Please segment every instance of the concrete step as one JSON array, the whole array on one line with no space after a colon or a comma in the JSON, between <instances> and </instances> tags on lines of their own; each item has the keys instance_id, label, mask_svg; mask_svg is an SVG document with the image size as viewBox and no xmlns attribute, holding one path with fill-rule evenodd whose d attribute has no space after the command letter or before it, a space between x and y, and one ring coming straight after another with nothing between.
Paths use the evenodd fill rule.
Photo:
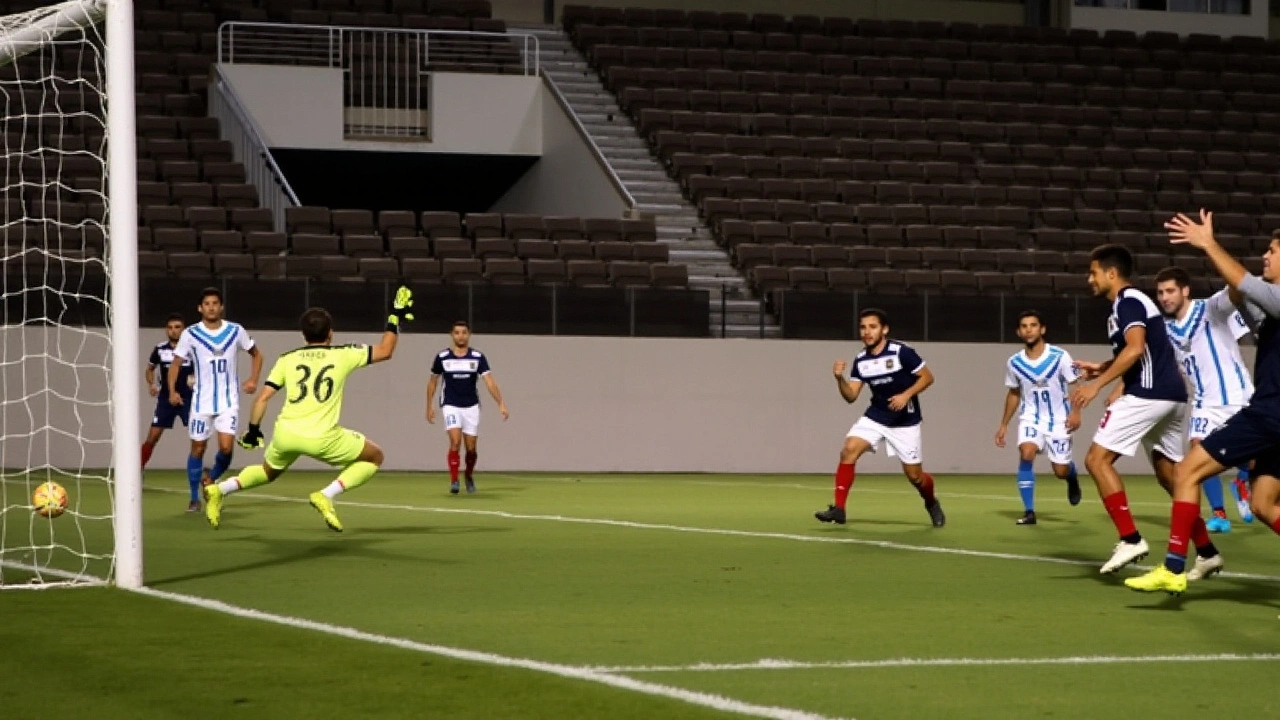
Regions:
<instances>
[{"instance_id":1,"label":"concrete step","mask_svg":"<svg viewBox=\"0 0 1280 720\"><path fill-rule=\"evenodd\" d=\"M723 252L716 249L688 248L681 246L670 248L670 256L672 261L691 265L697 264L706 265L728 264L728 258Z\"/></svg>"},{"instance_id":2,"label":"concrete step","mask_svg":"<svg viewBox=\"0 0 1280 720\"><path fill-rule=\"evenodd\" d=\"M620 174L625 173L634 173L638 175L644 174L655 173L664 178L668 177L656 160L651 157L641 160L620 160L614 163L614 170Z\"/></svg>"},{"instance_id":3,"label":"concrete step","mask_svg":"<svg viewBox=\"0 0 1280 720\"><path fill-rule=\"evenodd\" d=\"M674 210L678 210L680 205L653 203L638 203L637 206L640 211L657 215Z\"/></svg>"},{"instance_id":4,"label":"concrete step","mask_svg":"<svg viewBox=\"0 0 1280 720\"><path fill-rule=\"evenodd\" d=\"M719 326L713 325L712 329L713 337L732 338L740 339L749 338L781 339L782 335L780 327L773 325L766 324L762 333L759 326L747 325L728 325L721 335Z\"/></svg>"}]
</instances>

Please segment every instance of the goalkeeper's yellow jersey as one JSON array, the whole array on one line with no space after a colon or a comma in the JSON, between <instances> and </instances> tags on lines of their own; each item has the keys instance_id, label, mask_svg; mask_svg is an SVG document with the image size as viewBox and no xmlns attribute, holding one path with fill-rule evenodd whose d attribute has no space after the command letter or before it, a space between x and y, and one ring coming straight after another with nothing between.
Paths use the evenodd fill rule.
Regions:
<instances>
[{"instance_id":1,"label":"goalkeeper's yellow jersey","mask_svg":"<svg viewBox=\"0 0 1280 720\"><path fill-rule=\"evenodd\" d=\"M372 347L365 345L309 345L283 354L278 358L265 383L285 395L286 400L276 420L275 431L308 437L320 437L338 427L346 379L355 370L372 362Z\"/></svg>"}]
</instances>

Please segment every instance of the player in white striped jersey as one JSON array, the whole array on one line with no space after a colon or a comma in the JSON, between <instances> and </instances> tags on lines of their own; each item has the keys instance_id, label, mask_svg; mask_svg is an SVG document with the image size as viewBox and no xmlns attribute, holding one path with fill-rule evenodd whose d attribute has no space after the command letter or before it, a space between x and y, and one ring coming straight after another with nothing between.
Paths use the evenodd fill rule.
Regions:
<instances>
[{"instance_id":1,"label":"player in white striped jersey","mask_svg":"<svg viewBox=\"0 0 1280 720\"><path fill-rule=\"evenodd\" d=\"M174 387L184 362L191 364L195 379L191 399L188 428L192 443L187 468L191 499L189 507L198 510L203 468L203 459L209 438L216 433L218 446L213 467L208 474L209 482L216 481L231 465L239 408L239 393L254 394L262 370L263 356L242 326L223 319L224 307L221 291L211 287L203 289L199 308L201 322L187 327L183 332L174 351L174 360L169 369L170 387ZM239 349L245 351L252 359L251 377L241 385L236 360ZM172 392L169 401L176 406L184 402L178 393Z\"/></svg>"},{"instance_id":2,"label":"player in white striped jersey","mask_svg":"<svg viewBox=\"0 0 1280 720\"><path fill-rule=\"evenodd\" d=\"M1005 385L1008 389L1002 419L995 436L996 447L1005 447L1008 426L1016 412L1019 416L1018 442L1019 462L1017 476L1018 488L1024 504L1024 515L1016 521L1020 525L1033 525L1037 523L1034 501L1035 478L1034 459L1042 451L1048 456L1055 476L1067 482L1069 503L1074 506L1081 501L1081 491L1072 456L1072 434L1081 423L1079 411L1071 408L1068 387L1079 379L1071 357L1064 349L1046 343L1044 339L1046 329L1040 314L1034 310L1026 310L1019 315L1017 333L1026 346L1006 363Z\"/></svg>"},{"instance_id":3,"label":"player in white striped jersey","mask_svg":"<svg viewBox=\"0 0 1280 720\"><path fill-rule=\"evenodd\" d=\"M1199 442L1247 404L1254 391L1252 380L1241 355L1238 340L1251 332L1225 288L1207 299L1190 299L1190 275L1183 268L1169 267L1156 274L1158 300L1164 313L1170 341L1174 347L1183 370L1193 388L1188 434L1191 445ZM1210 532L1230 532L1231 526L1225 512L1221 479L1215 475L1205 480L1201 487L1214 515L1206 523ZM1249 504L1248 468L1240 468L1231 488L1240 514L1245 523L1253 520Z\"/></svg>"}]
</instances>

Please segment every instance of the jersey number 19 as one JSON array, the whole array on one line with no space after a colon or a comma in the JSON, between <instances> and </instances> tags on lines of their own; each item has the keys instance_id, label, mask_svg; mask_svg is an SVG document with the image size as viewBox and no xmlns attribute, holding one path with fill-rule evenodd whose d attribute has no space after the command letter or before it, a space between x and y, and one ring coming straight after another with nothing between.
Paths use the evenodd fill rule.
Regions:
<instances>
[{"instance_id":1,"label":"jersey number 19","mask_svg":"<svg viewBox=\"0 0 1280 720\"><path fill-rule=\"evenodd\" d=\"M313 383L309 389L308 383L311 379L312 370L309 366L300 364L295 369L301 372L303 376L297 381L298 395L288 402L295 404L301 402L307 398L309 391L314 397L316 402L323 403L331 398L334 388L334 380L326 375L336 366L332 364L323 366L316 375Z\"/></svg>"}]
</instances>

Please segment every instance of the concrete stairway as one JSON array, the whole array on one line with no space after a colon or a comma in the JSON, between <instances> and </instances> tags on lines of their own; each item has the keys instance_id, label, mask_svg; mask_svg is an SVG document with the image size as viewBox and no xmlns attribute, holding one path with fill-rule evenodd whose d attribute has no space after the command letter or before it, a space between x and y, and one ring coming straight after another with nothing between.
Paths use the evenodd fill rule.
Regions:
<instances>
[{"instance_id":1,"label":"concrete stairway","mask_svg":"<svg viewBox=\"0 0 1280 720\"><path fill-rule=\"evenodd\" d=\"M733 267L727 254L716 243L694 206L685 199L678 184L669 175L608 90L562 30L548 26L509 26L510 32L535 35L539 40L541 70L553 81L636 203L639 212L655 217L659 241L669 244L671 261L689 266L690 287L708 290L711 295L711 329L713 336L736 337L758 337L761 333L761 304L738 271ZM764 317L764 336L780 337L780 330L770 317Z\"/></svg>"}]
</instances>

